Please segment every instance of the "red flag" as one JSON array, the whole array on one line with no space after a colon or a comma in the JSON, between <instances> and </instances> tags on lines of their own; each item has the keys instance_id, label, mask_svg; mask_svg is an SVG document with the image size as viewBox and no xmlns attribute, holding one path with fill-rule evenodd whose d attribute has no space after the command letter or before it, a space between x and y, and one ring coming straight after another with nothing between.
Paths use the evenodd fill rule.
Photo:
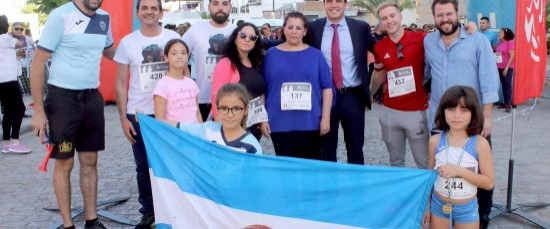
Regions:
<instances>
[{"instance_id":1,"label":"red flag","mask_svg":"<svg viewBox=\"0 0 550 229\"><path fill-rule=\"evenodd\" d=\"M546 30L545 25L546 21L545 10L545 1L541 0L517 0L516 17L515 64L515 69L513 88L513 104L520 104L529 99L541 96L544 88L544 81L546 73L547 54L546 35Z\"/></svg>"}]
</instances>

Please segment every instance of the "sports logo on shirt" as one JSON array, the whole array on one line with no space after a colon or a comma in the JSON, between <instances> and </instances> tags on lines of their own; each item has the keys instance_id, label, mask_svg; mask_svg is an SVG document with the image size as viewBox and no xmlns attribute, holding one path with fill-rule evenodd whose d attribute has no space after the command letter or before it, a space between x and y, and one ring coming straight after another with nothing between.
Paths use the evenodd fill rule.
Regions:
<instances>
[{"instance_id":1,"label":"sports logo on shirt","mask_svg":"<svg viewBox=\"0 0 550 229\"><path fill-rule=\"evenodd\" d=\"M384 59L389 59L390 57L390 56L387 52L384 57Z\"/></svg>"},{"instance_id":2,"label":"sports logo on shirt","mask_svg":"<svg viewBox=\"0 0 550 229\"><path fill-rule=\"evenodd\" d=\"M105 31L107 28L106 23L104 21L100 21L100 27L102 31Z\"/></svg>"}]
</instances>

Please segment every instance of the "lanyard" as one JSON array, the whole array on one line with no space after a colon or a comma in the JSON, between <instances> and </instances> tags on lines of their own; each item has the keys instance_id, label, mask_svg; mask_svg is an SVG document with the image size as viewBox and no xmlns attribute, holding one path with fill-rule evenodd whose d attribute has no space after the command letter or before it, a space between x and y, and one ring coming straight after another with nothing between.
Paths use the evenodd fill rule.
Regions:
<instances>
[{"instance_id":1,"label":"lanyard","mask_svg":"<svg viewBox=\"0 0 550 229\"><path fill-rule=\"evenodd\" d=\"M446 163L449 164L449 155L448 151L449 145L449 138L450 132L449 135L446 135L445 142L445 149ZM471 137L468 137L464 145L461 149L461 153L457 162L457 166L460 166L461 161L462 161L465 150L465 148L470 138ZM448 198L451 199L452 189L451 191L451 186L454 182L455 180L454 176L449 184L448 193ZM448 178L447 181L449 180Z\"/></svg>"}]
</instances>

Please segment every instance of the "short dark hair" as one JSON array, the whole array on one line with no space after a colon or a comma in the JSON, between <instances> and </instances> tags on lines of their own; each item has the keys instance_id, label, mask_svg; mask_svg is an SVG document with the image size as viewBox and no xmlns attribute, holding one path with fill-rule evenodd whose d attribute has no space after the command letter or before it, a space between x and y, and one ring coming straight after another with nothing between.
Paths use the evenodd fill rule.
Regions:
<instances>
[{"instance_id":1,"label":"short dark hair","mask_svg":"<svg viewBox=\"0 0 550 229\"><path fill-rule=\"evenodd\" d=\"M3 34L4 34L8 32L9 25L7 16L3 15L1 15L0 18L0 35Z\"/></svg>"},{"instance_id":2,"label":"short dark hair","mask_svg":"<svg viewBox=\"0 0 550 229\"><path fill-rule=\"evenodd\" d=\"M438 107L436 111L435 120L435 125L438 130L446 131L450 129L449 125L446 121L445 110L449 108L453 108L459 106L468 109L471 113L471 119L468 125L466 130L469 136L477 135L481 132L483 125L484 120L481 108L475 92L471 87L463 86L453 86L447 90L444 94L441 99ZM460 101L463 100L463 103Z\"/></svg>"},{"instance_id":3,"label":"short dark hair","mask_svg":"<svg viewBox=\"0 0 550 229\"><path fill-rule=\"evenodd\" d=\"M453 4L454 7L456 12L458 12L458 4L457 0L434 0L431 7L432 13L434 16L435 14L435 7L437 4L441 5L445 4L449 4L449 3Z\"/></svg>"},{"instance_id":4,"label":"short dark hair","mask_svg":"<svg viewBox=\"0 0 550 229\"><path fill-rule=\"evenodd\" d=\"M235 41L237 38L240 31L245 27L251 27L254 31L255 35L258 37L256 41L254 41L254 46L248 55L250 61L253 68L259 68L261 62L263 58L262 52L262 48L260 40L260 32L254 24L248 22L244 22L235 29L233 31L230 35L227 42L224 53L224 57L226 57L230 60L232 68L235 69L239 66L242 66L241 58L240 58L238 50L236 46Z\"/></svg>"},{"instance_id":5,"label":"short dark hair","mask_svg":"<svg viewBox=\"0 0 550 229\"><path fill-rule=\"evenodd\" d=\"M488 20L486 21L490 22L490 19L488 17L484 16L480 18L480 22L482 20Z\"/></svg>"},{"instance_id":6,"label":"short dark hair","mask_svg":"<svg viewBox=\"0 0 550 229\"><path fill-rule=\"evenodd\" d=\"M504 34L504 40L509 41L514 39L515 37L515 36L514 32L510 29L506 27L502 27L504 28L501 28L501 30Z\"/></svg>"},{"instance_id":7,"label":"short dark hair","mask_svg":"<svg viewBox=\"0 0 550 229\"><path fill-rule=\"evenodd\" d=\"M271 25L269 23L265 23L261 26L266 26L271 29Z\"/></svg>"},{"instance_id":8,"label":"short dark hair","mask_svg":"<svg viewBox=\"0 0 550 229\"><path fill-rule=\"evenodd\" d=\"M160 11L162 12L163 10L162 6L162 2L161 0L157 0L158 6ZM136 9L136 11L139 11L140 5L140 4L142 0L137 0Z\"/></svg>"},{"instance_id":9,"label":"short dark hair","mask_svg":"<svg viewBox=\"0 0 550 229\"><path fill-rule=\"evenodd\" d=\"M297 18L302 20L304 24L304 29L307 30L308 26L308 20L304 15L304 14L298 11L294 11L287 14L284 19L283 28L282 41L285 42L286 40L286 38L284 34L284 27L286 27L287 22L289 18Z\"/></svg>"}]
</instances>

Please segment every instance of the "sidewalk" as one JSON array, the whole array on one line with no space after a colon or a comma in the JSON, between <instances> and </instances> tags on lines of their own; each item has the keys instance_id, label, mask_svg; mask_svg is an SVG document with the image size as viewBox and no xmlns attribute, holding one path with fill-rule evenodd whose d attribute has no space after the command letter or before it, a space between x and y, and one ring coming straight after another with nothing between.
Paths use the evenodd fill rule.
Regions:
<instances>
[{"instance_id":1,"label":"sidewalk","mask_svg":"<svg viewBox=\"0 0 550 229\"><path fill-rule=\"evenodd\" d=\"M54 161L50 161L48 174L40 173L36 168L43 158L45 151L32 133L21 134L21 140L34 150L31 154L23 155L0 154L0 176L2 180L0 187L0 228L46 228L60 217L56 214L41 209L45 207L56 207L52 184L52 171ZM546 86L546 91L534 110L527 110L532 103L519 106L517 110L514 154L515 164L513 203L542 202L550 202L550 185L547 180L550 175L550 149L550 88ZM100 153L98 169L99 173L99 200L128 196L132 198L126 203L108 209L137 221L139 217L134 163L130 145L121 132L116 106L105 106L106 128L106 151ZM506 199L507 178L511 130L511 114L495 109L494 116L493 140L496 181L494 201L498 203L504 203ZM378 119L380 107L375 105L372 112L367 112L365 144L364 151L367 164L389 165L386 148L380 138L380 130ZM537 228L516 216L507 216L494 219L491 224L491 228ZM78 183L78 163L76 161L72 179L73 206L82 206L82 200ZM550 207L528 211L533 215L550 223ZM272 153L273 149L269 141L263 139L262 144L265 152ZM129 228L111 221L103 220L109 228ZM345 160L343 138L341 136L338 157ZM410 153L407 153L407 165L413 167L414 163ZM30 118L25 118L23 125L30 131ZM76 225L82 228L83 220L82 216L76 219Z\"/></svg>"}]
</instances>

